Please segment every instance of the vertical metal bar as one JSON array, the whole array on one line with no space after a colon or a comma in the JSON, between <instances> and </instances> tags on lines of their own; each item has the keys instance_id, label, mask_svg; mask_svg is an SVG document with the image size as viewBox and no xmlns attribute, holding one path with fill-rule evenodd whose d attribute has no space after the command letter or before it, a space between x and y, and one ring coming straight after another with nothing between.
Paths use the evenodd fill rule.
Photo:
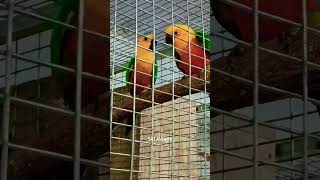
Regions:
<instances>
[{"instance_id":1,"label":"vertical metal bar","mask_svg":"<svg viewBox=\"0 0 320 180\"><path fill-rule=\"evenodd\" d=\"M12 116L10 120L11 120L9 124L9 140L10 138L10 132L11 134L11 140L14 141L16 133L16 128L17 112L17 108L18 107L14 106L12 108ZM19 72L18 69L18 58L15 58L14 63L14 69L15 67L14 76L14 89L14 97L17 97L18 93L18 89L17 82ZM19 40L16 40L16 42L15 49L17 54L19 54ZM10 131L10 123L12 123L11 133Z\"/></svg>"},{"instance_id":2,"label":"vertical metal bar","mask_svg":"<svg viewBox=\"0 0 320 180\"><path fill-rule=\"evenodd\" d=\"M191 65L191 58L192 58L190 42L190 32L188 29L188 48L189 70L189 140L188 155L188 159L189 167L188 165L189 174L188 176L190 180L191 178L191 116L192 112L191 103L191 81L192 75L191 77L192 72ZM189 7L189 0L186 1L187 5L186 4L187 12L187 24L189 28L190 26Z\"/></svg>"},{"instance_id":3,"label":"vertical metal bar","mask_svg":"<svg viewBox=\"0 0 320 180\"><path fill-rule=\"evenodd\" d=\"M138 43L137 45L138 39L138 0L136 0L135 3L135 31L135 52L134 71L134 81L133 86L134 90L133 95L133 110L132 133L131 153L130 156L131 156L130 165L130 180L134 179L133 178L134 157L135 147L135 128L136 110L136 85L137 85L136 83L137 67L136 67L138 59L137 50L138 52Z\"/></svg>"},{"instance_id":4,"label":"vertical metal bar","mask_svg":"<svg viewBox=\"0 0 320 180\"><path fill-rule=\"evenodd\" d=\"M40 96L41 91L40 80L40 69L41 67L38 63L37 68L37 96L38 100L40 99L41 95ZM40 135L40 109L38 106L36 109L36 131L37 135ZM41 32L39 32L38 35L38 51L37 56L38 54L38 59L40 59L41 53Z\"/></svg>"},{"instance_id":5,"label":"vertical metal bar","mask_svg":"<svg viewBox=\"0 0 320 180\"><path fill-rule=\"evenodd\" d=\"M12 54L12 37L13 27L14 5L14 0L8 0L8 12L7 43L7 51L6 64L6 68L5 85L4 102L3 109L3 113L2 134L2 141L1 162L1 166L0 175L1 175L0 179L3 180L7 180L8 158L8 152L9 136L9 132L10 110L10 90L11 92L10 83L10 69Z\"/></svg>"},{"instance_id":6,"label":"vertical metal bar","mask_svg":"<svg viewBox=\"0 0 320 180\"><path fill-rule=\"evenodd\" d=\"M115 73L114 75L115 67L114 65L116 61L116 46L115 39L117 32L117 0L114 0L114 26L113 43L113 52L112 69L111 85L110 106L110 140L109 145L110 155L109 160L111 160L112 142L112 133L113 127L112 129L113 111L113 100L114 96L115 80ZM112 161L109 161L109 165L111 162ZM111 175L111 172L110 173Z\"/></svg>"},{"instance_id":7,"label":"vertical metal bar","mask_svg":"<svg viewBox=\"0 0 320 180\"><path fill-rule=\"evenodd\" d=\"M303 57L303 121L304 141L304 151L303 155L304 163L304 180L308 180L308 121L308 114L307 110L308 102L308 65L307 36L307 19L306 4L306 0L302 0L302 14L303 20L302 24L303 30Z\"/></svg>"},{"instance_id":8,"label":"vertical metal bar","mask_svg":"<svg viewBox=\"0 0 320 180\"><path fill-rule=\"evenodd\" d=\"M204 95L205 93L204 102L204 137L204 146L205 144L204 151L204 160L207 161L207 151L206 153L207 147L207 100L206 102L207 98L207 68L206 59L210 57L206 57L206 48L208 47L205 47L206 43L204 33L205 35L204 20L204 15L203 4L203 0L200 0L200 5L201 17L201 21L203 37L203 43L204 47L203 50L204 56L203 60L205 65L204 68L205 77L204 78ZM206 176L207 172L207 167L205 167L205 171L204 173Z\"/></svg>"},{"instance_id":9,"label":"vertical metal bar","mask_svg":"<svg viewBox=\"0 0 320 180\"><path fill-rule=\"evenodd\" d=\"M175 100L174 96L175 88L175 80L174 61L176 61L175 56L175 52L176 54L174 47L175 41L175 37L173 31L172 33L172 60L173 58L172 65L172 102L172 132L172 139L170 148L172 149L170 150L171 156L170 158L171 162L171 166L170 179L172 180L173 178L173 174L174 160L173 162L174 156L173 158L174 152L174 145L175 129L174 125L175 117ZM172 25L173 27L175 23L173 22L175 21L174 16L174 9L175 3L174 5L174 0L171 0L171 15Z\"/></svg>"},{"instance_id":10,"label":"vertical metal bar","mask_svg":"<svg viewBox=\"0 0 320 180\"><path fill-rule=\"evenodd\" d=\"M79 6L78 21L77 48L77 55L76 76L76 92L75 113L75 122L74 126L75 130L74 139L75 137L74 152L74 170L73 172L74 176L74 180L80 180L80 156L81 148L81 106L82 78L81 73L82 75L82 62L83 40L84 18L84 0L79 0Z\"/></svg>"},{"instance_id":11,"label":"vertical metal bar","mask_svg":"<svg viewBox=\"0 0 320 180\"><path fill-rule=\"evenodd\" d=\"M294 167L294 153L295 155L294 143L294 141L295 143L293 134L294 133L290 133L291 143L291 167L295 168ZM290 99L290 131L292 132L293 130L293 101L291 97ZM290 176L290 180L293 180L295 175L294 171L291 170Z\"/></svg>"},{"instance_id":12,"label":"vertical metal bar","mask_svg":"<svg viewBox=\"0 0 320 180\"><path fill-rule=\"evenodd\" d=\"M153 140L154 134L154 88L155 82L154 84L155 68L153 63L152 66L152 87L151 85L152 91L152 97L151 104L152 102L151 117L151 136ZM156 48L155 44L156 40L156 34L155 27L156 29L155 16L155 2L156 1L152 0L152 9L153 27L153 38L154 36L153 45L153 52L154 64L155 62L156 52ZM152 168L153 166L153 141L151 141L150 152L150 163L149 169L150 167L149 175L149 179L152 180L153 178Z\"/></svg>"},{"instance_id":13,"label":"vertical metal bar","mask_svg":"<svg viewBox=\"0 0 320 180\"><path fill-rule=\"evenodd\" d=\"M225 114L222 114L222 149L224 152L225 148L225 135L226 137L225 127L226 123L225 125ZM224 178L225 174L225 163L226 165L225 160L225 155L226 154L222 153L222 177L224 180L225 176Z\"/></svg>"},{"instance_id":14,"label":"vertical metal bar","mask_svg":"<svg viewBox=\"0 0 320 180\"><path fill-rule=\"evenodd\" d=\"M259 6L259 0L254 0L254 6L253 10L254 20L254 45L253 43L254 51L254 86L253 95L254 93L253 102L253 151L254 149L253 156L253 180L258 180L258 158L259 160L258 153L258 122L257 117L259 105L259 24L258 20L259 16L258 12Z\"/></svg>"}]
</instances>

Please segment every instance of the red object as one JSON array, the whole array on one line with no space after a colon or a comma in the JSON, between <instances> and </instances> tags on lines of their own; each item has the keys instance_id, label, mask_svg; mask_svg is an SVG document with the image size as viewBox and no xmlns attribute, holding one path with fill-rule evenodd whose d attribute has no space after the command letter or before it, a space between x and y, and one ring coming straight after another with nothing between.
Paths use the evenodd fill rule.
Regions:
<instances>
[{"instance_id":1,"label":"red object","mask_svg":"<svg viewBox=\"0 0 320 180\"><path fill-rule=\"evenodd\" d=\"M218 0L214 0L213 7L213 11L219 23L229 31L237 38L243 41L252 42L254 38L253 14L251 14L248 10L244 10L240 8L233 5L229 5L225 2ZM259 10L267 13L287 19L298 23L302 23L302 0L259 0ZM289 32L293 25L283 22L276 21L265 16L259 15L259 37L260 41L265 41L270 40L284 32ZM320 0L307 0L307 11L319 10L320 4ZM253 0L232 0L234 1L253 8Z\"/></svg>"},{"instance_id":2,"label":"red object","mask_svg":"<svg viewBox=\"0 0 320 180\"><path fill-rule=\"evenodd\" d=\"M190 46L191 52L191 65L192 63L191 70L191 75L194 76L201 72L201 71L205 70L205 65L209 65L210 64L209 55L206 51L205 53L204 50L199 42L192 42L192 45ZM177 62L177 67L185 74L190 74L189 63L189 53L188 53L184 51L180 51L178 48L176 51L180 57L180 61L182 62ZM205 62L204 60L205 58Z\"/></svg>"},{"instance_id":3,"label":"red object","mask_svg":"<svg viewBox=\"0 0 320 180\"><path fill-rule=\"evenodd\" d=\"M83 35L82 67L82 72L86 72L104 77L109 77L108 70L109 47L107 46L107 42L105 38L89 34L84 32ZM96 104L98 100L98 96L108 91L108 83L101 80L98 80L82 76L82 88L81 99L82 105L92 104ZM63 55L62 64L68 67L76 68L77 56L77 30L69 30L65 32L63 40L63 46L62 53ZM75 104L75 94L76 90L75 73L72 78L66 77L66 80L64 80L64 98L66 103L73 109ZM77 22L77 17L73 18L73 22ZM78 23L74 23L75 25Z\"/></svg>"}]
</instances>

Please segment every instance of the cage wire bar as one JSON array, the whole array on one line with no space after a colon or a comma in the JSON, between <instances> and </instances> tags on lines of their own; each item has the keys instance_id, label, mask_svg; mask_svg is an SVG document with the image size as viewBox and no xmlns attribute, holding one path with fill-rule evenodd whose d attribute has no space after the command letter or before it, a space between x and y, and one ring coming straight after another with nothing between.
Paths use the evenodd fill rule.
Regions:
<instances>
[{"instance_id":1,"label":"cage wire bar","mask_svg":"<svg viewBox=\"0 0 320 180\"><path fill-rule=\"evenodd\" d=\"M180 0L176 1L164 0L134 0L130 1L114 0L111 4L111 41L112 46L111 75L111 96L113 100L112 109L113 113L121 112L126 113L134 119L132 125L125 122L117 122L111 117L112 134L110 134L111 147L111 178L120 179L209 179L209 161L207 157L209 153L209 94L206 89L207 78L202 79L195 77L187 76L188 84L197 80L205 84L201 91L188 85L181 84L181 79L184 75L176 66L175 61L180 61L175 58L176 48L174 44L178 37L172 36L173 45L165 43L165 28L171 25L185 24L200 32L209 33L210 17L210 8L209 1ZM158 75L155 86L143 87L148 91L138 94L137 88L143 86L138 84L138 72L141 78L142 72L137 71L137 62L143 62L147 63L145 59L139 59L138 51L147 49L136 43L141 39L149 34L153 36L152 53L157 63ZM135 74L131 83L125 80L125 71L132 69ZM135 57L134 66L130 69L127 64L130 57ZM127 137L122 133L126 126L132 128ZM177 88L183 88L187 90L185 94L177 94ZM130 108L122 108L128 101L133 103ZM129 93L129 85L133 84L133 97ZM149 104L147 109L141 109L141 104ZM191 44L189 39L190 32L186 40L189 48ZM153 75L157 66L152 66ZM163 140L150 140L150 138L158 138ZM187 63L189 71L192 65ZM149 74L144 74L144 78L148 78ZM160 96L165 97L165 101L161 100ZM190 60L191 54L187 52ZM209 71L204 67L204 72ZM147 99L146 94L151 95ZM169 141L164 140L171 137Z\"/></svg>"},{"instance_id":2,"label":"cage wire bar","mask_svg":"<svg viewBox=\"0 0 320 180\"><path fill-rule=\"evenodd\" d=\"M13 16L14 0L9 0L7 6L8 4L8 8L7 39L7 49L5 65L6 65L5 78L5 92L4 96L3 113L2 134L2 140L1 161L1 179L6 180L7 178L7 172L8 166L7 168L8 160L9 138L9 134L10 102L10 80L9 82L10 74L10 61L12 57L12 42L13 20Z\"/></svg>"},{"instance_id":3,"label":"cage wire bar","mask_svg":"<svg viewBox=\"0 0 320 180\"><path fill-rule=\"evenodd\" d=\"M82 74L82 69L83 41L84 16L84 0L79 0L79 4L78 27L77 32L78 30L77 39L77 53L76 74L76 86L75 113L75 122L74 126L75 131L74 138L75 139L74 146L74 156L73 175L75 180L80 180L80 158L81 149L80 151L81 145L80 146L81 136L81 98L82 86L81 88L82 83L82 79L81 72Z\"/></svg>"},{"instance_id":4,"label":"cage wire bar","mask_svg":"<svg viewBox=\"0 0 320 180\"><path fill-rule=\"evenodd\" d=\"M259 85L258 87L259 81L259 49L258 51L259 43L259 18L258 14L259 4L259 0L254 0L254 9L253 7L254 15L254 42L253 46L254 50L254 90L253 95L254 93L253 105L254 109L253 110L253 137L254 152L253 155L253 167L254 165L253 172L253 179L256 180L258 179L258 162L259 158L258 153L258 131L257 120L257 116L259 101Z\"/></svg>"},{"instance_id":5,"label":"cage wire bar","mask_svg":"<svg viewBox=\"0 0 320 180\"><path fill-rule=\"evenodd\" d=\"M250 12L252 16L253 41L250 43L237 39L217 22L214 12L211 16L211 39L213 39L213 52L210 57L214 61L233 59L228 57L233 48L237 45L252 49L252 53L243 52L247 55L252 56L253 68L249 70L253 77L245 77L236 71L230 73L218 63L211 67L214 76L230 78L230 82L247 84L252 87L253 103L247 107L242 107L233 111L218 107L222 104L215 104L214 98L220 100L222 92L212 91L211 111L218 114L211 117L211 169L210 173L213 178L220 179L226 178L231 179L319 179L319 139L319 117L313 105L319 105L319 99L309 96L310 69L319 71L319 64L309 60L311 51L309 49L308 42L314 39L310 35L319 36L320 30L316 27L310 27L307 18L307 1L303 0L299 1L301 10L301 23L295 22L261 10L261 0L253 0L251 6L241 4L238 0L218 0L210 2L213 7L215 2L222 2L235 9L240 9L244 12ZM284 53L258 41L260 28L259 22L262 17L268 18L268 20L298 27L300 31L296 35L301 34L301 40L297 46L302 50L299 57L289 52ZM288 63L299 63L301 68L301 93L277 87L273 84L268 84L264 79L262 83L260 78L265 78L260 63L266 65L263 61L270 60L263 56L266 52L274 57L284 57ZM284 94L283 99L277 99L273 102L264 102L262 92L267 90L276 94ZM214 85L222 82L216 79L211 79ZM264 154L268 154L271 156L266 158ZM226 87L226 91L231 90ZM241 54L238 59L241 60Z\"/></svg>"},{"instance_id":6,"label":"cage wire bar","mask_svg":"<svg viewBox=\"0 0 320 180\"><path fill-rule=\"evenodd\" d=\"M223 0L234 7L254 12L255 26L257 26L258 15L283 23L302 28L303 39L301 46L303 50L303 57L297 57L265 47L260 43L248 43L234 38L226 32L215 30L211 32L214 48L210 55L213 60L217 60L220 56L228 57L235 44L240 44L254 48L254 52L258 54L255 60L257 66L260 54L267 52L287 59L291 62L296 62L303 65L303 94L280 88L263 82L259 82L260 73L256 67L254 80L230 73L213 66L211 71L251 85L256 88L251 92L255 97L252 107L253 111L246 109L238 110L231 112L222 108L217 108L212 100L213 107L207 107L209 94L206 84L203 94L189 86L187 95L182 97L175 94L175 90L181 86L177 81L184 75L176 68L173 47L165 43L163 30L168 25L183 22L205 33L209 32L209 2L204 0L200 1L139 0L129 1L115 0L111 1L110 18L111 35L110 74L111 96L110 123L104 119L82 114L80 109L79 118L110 125L110 129L120 126L126 126L126 123L113 121L112 113L121 111L135 114L137 121L132 126L136 131L130 132L136 137L119 137L110 132L111 166L111 173L115 178L134 179L140 176L140 179L173 178L191 179L193 178L208 179L209 174L207 156L214 159L215 153L209 156L206 152L209 147L209 138L206 133L209 129L209 116L206 112L210 110L224 115L220 118L215 117L211 119L211 150L222 155L221 169L211 164L210 174L214 176L220 174L224 177L228 177L232 173L238 172L245 174L244 170L248 169L259 177L264 172L259 168L268 167L274 167L269 174L278 179L319 179L319 132L315 130L318 117L315 117L317 112L310 103L319 105L320 100L308 95L308 71L313 68L319 70L319 64L309 60L307 43L310 39L307 35L307 31L319 34L319 30L313 27L307 27L306 10L306 1L301 1L302 7L302 23L295 22L261 11L257 11L257 4L252 8L231 0ZM51 110L59 114L64 114L71 117L77 114L70 110L19 97L16 86L23 81L21 76L26 76L26 72L36 69L36 73L27 82L35 79L41 82L39 78L44 76L42 67L60 69L67 72L80 73L74 69L53 64L44 59L50 59L50 55L42 55L50 46L49 41L34 48L18 50L27 45L21 45L24 38L32 45L31 39L37 39L34 35L39 36L39 41L46 36L50 36L50 24L58 24L73 29L77 27L44 15L41 7L54 7L45 10L49 12L56 12L58 5L51 1L17 1L9 7L6 1L0 1L0 27L7 29L12 28L14 22L19 22L20 17L15 17L13 22L10 22L10 12L15 13L27 16L31 19L38 19L37 25L47 21L47 25L32 31L29 35L21 35L14 30L5 32L5 40L1 37L0 59L2 71L0 75L2 84L0 98L3 102L1 152L1 179L6 179L8 156L7 149L17 150L42 154L55 159L61 159L71 162L75 161L71 154L64 154L8 140L12 132L20 127L10 127L8 123L19 122L19 108L10 106L5 103L15 104L19 103L38 108L37 112L41 116L40 110ZM130 97L125 89L124 72L127 59L135 53L137 38L149 33L153 34L158 43L153 52L157 59L159 70L159 77L155 86L149 88L151 100L146 100L139 96L133 96L136 102L144 101L151 108L138 112L124 109L122 105L125 101L129 101ZM281 109L281 105L273 105L258 104L259 93L266 89L281 94L286 94L290 99L289 103L282 103L283 107L288 105L289 110ZM166 125L170 126L168 133L163 135L178 138L167 144L156 141L148 141L142 137L150 136L156 136L160 128ZM107 167L106 163L79 157L76 165L83 164L98 167ZM159 93L170 95L171 99L179 99L179 101L171 101L165 105L157 102ZM249 137L256 137L254 142L245 143L238 139L238 145L230 145L238 134L245 139ZM4 65L10 60L30 62L30 66ZM266 159L261 154L268 145L273 145L272 152L267 151L275 158ZM180 153L182 157L192 158L202 153L201 160L185 161L187 165L174 153ZM202 175L192 176L189 170L193 170L193 164L197 165L196 171L204 171ZM82 72L83 76L95 78L108 82L106 78L91 74ZM264 133L263 127L277 135L260 139ZM160 87L171 83L171 92L165 92ZM229 157L234 157L234 164L240 165L236 167L229 167ZM14 75L15 81L14 85L8 87L9 77ZM186 149L174 146L180 143L187 143ZM84 29L84 32L100 36L104 35ZM163 165L161 172L152 168L159 167L156 162ZM278 115L273 116L264 114L260 111L267 111ZM252 164L243 164L236 159L244 159ZM211 25L219 26L211 15ZM194 142L200 144L197 149L189 145ZM190 96L190 91L199 92L198 96ZM44 87L36 86L41 88L36 95L40 97ZM34 52L40 53L40 57L29 56ZM15 95L11 95L7 88L13 89ZM250 153L245 152L249 148L255 149ZM283 153L276 153L277 149L282 149ZM72 134L78 141L80 136ZM220 163L220 159L216 159L212 162ZM269 106L277 106L270 111ZM195 126L196 132L190 132ZM183 170L189 171L185 176ZM216 141L219 134L222 138ZM78 166L74 171L78 174ZM17 139L20 133L17 129ZM195 79L188 77L188 81ZM118 164L113 160L120 160ZM39 119L40 124L44 121Z\"/></svg>"},{"instance_id":7,"label":"cage wire bar","mask_svg":"<svg viewBox=\"0 0 320 180\"><path fill-rule=\"evenodd\" d=\"M303 167L304 173L304 179L307 180L309 179L308 174L308 121L307 123L308 117L307 113L308 93L308 66L307 41L307 11L306 0L302 0L302 7L303 27L302 31L303 35L303 102L304 100L303 109L304 113L303 118L304 144L303 156L304 162L304 169Z\"/></svg>"},{"instance_id":8,"label":"cage wire bar","mask_svg":"<svg viewBox=\"0 0 320 180\"><path fill-rule=\"evenodd\" d=\"M79 5L76 11L79 11L77 21L79 22L77 26L69 24L60 19L56 18L57 14L63 9L63 3L57 1L39 0L15 1L0 1L0 28L8 30L0 32L0 90L1 116L1 170L0 179L8 179L15 178L14 170L11 166L16 164L9 163L12 159L11 153L16 155L20 152L25 153L23 157L28 158L32 157L35 162L40 160L37 156L44 156L55 161L61 160L60 164L60 168L70 168L63 176L69 176L74 179L99 179L106 178L105 170L108 166L107 162L102 160L98 157L92 159L88 156L83 157L83 141L89 140L86 134L81 138L80 136L83 132L83 126L92 126L93 122L100 125L96 128L103 128L110 123L104 117L100 117L96 114L91 114L87 108L81 107L81 81L83 77L101 81L108 87L109 77L103 77L91 72L82 71L82 57L84 44L82 34L89 34L95 38L109 38L107 34L103 34L94 30L84 28L85 2L89 1L80 0ZM77 30L77 48L76 52L77 54L76 67L72 68L55 64L50 61L52 54L48 51L55 45L51 44L51 35L57 25L73 30ZM76 104L75 112L58 103L55 103L45 96L54 91L50 89L48 79L52 77L52 73L51 69L60 70L66 72L74 73L76 84L74 91ZM44 140L54 138L55 134L48 134L48 132L42 132L44 127L38 124L50 124L54 118L60 118L63 116L75 120L72 126L65 124L67 128L74 129L75 133L69 133L67 137L76 141L71 143L65 142L66 147L70 145L70 149L65 151L47 147L42 144ZM59 176L59 169L55 169L57 172L50 174L43 178ZM31 121L21 125L21 122L25 123L23 119L31 119ZM41 162L49 161L45 166L50 166L50 160L45 159ZM25 107L24 113L18 105ZM48 120L44 120L43 114L47 115ZM34 107L36 115L31 115ZM30 169L37 165L29 164ZM103 151L107 152L109 148L105 147ZM69 162L74 164L66 167ZM26 143L33 139L33 143ZM50 131L54 132L52 125ZM41 174L42 167L38 170ZM100 134L102 137L106 134ZM25 175L29 172L23 172ZM107 8L105 12L109 12ZM6 37L6 41L2 40ZM38 138L42 138L41 142ZM97 172L104 171L104 173ZM42 168L46 171L45 167Z\"/></svg>"}]
</instances>

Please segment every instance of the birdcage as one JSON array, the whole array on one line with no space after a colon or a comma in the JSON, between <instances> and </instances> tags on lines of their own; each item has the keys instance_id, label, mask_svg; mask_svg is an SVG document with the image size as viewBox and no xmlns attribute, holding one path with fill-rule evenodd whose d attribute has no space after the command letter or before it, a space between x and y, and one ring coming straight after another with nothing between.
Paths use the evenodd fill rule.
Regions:
<instances>
[{"instance_id":1,"label":"birdcage","mask_svg":"<svg viewBox=\"0 0 320 180\"><path fill-rule=\"evenodd\" d=\"M0 19L1 55L0 68L1 78L0 82L1 90L1 139L1 179L81 179L94 179L105 178L108 173L108 162L105 157L108 153L109 115L108 109L109 105L108 94L109 88L109 3L105 1L87 1L33 0L13 1L0 1ZM102 67L93 70L92 64L96 64ZM100 89L95 91L92 87Z\"/></svg>"},{"instance_id":2,"label":"birdcage","mask_svg":"<svg viewBox=\"0 0 320 180\"><path fill-rule=\"evenodd\" d=\"M211 175L213 179L269 179L319 179L319 125L319 116L317 108L319 104L318 86L319 78L319 26L318 18L319 5L317 1L302 0L292 1L280 1L254 0L250 1L234 0L211 0L211 38L213 43L211 88L211 143Z\"/></svg>"},{"instance_id":3,"label":"birdcage","mask_svg":"<svg viewBox=\"0 0 320 180\"><path fill-rule=\"evenodd\" d=\"M210 29L210 4L207 0L195 1L139 0L133 1L113 0L111 4L111 53L111 97L112 101L111 108L112 115L111 126L110 166L111 178L122 179L209 179L209 105L210 101L207 89L209 82L209 69L205 66L198 66L183 60L177 56L179 50L177 44L173 41L179 41L179 36L174 36L174 32L170 32L170 28L185 33L185 37L180 37L182 45L192 48L194 41L189 39L197 38L203 45L200 52L206 56L197 56L199 63L209 59L210 43L209 33ZM187 70L198 67L191 76L180 67L185 62ZM174 37L170 43L167 36ZM187 49L180 49L189 52L194 52ZM187 54L191 57L192 53Z\"/></svg>"},{"instance_id":4,"label":"birdcage","mask_svg":"<svg viewBox=\"0 0 320 180\"><path fill-rule=\"evenodd\" d=\"M0 2L0 39L1 45L0 78L1 118L1 179L159 179L209 179L209 94L207 90L209 82L209 68L195 66L188 62L181 61L177 56L175 42L180 40L172 31L172 42L167 42L165 30L168 26L185 24L194 30L182 31L188 38L186 43L189 49L194 46L194 42L189 40L194 36L202 46L203 57L198 57L200 63L204 64L210 50L209 26L210 22L209 17L210 8L209 1L129 0L98 1L86 0L9 0ZM150 86L139 86L139 60L142 47L138 42L146 37L151 40L147 50L154 63L151 69L151 76ZM129 64L132 58L138 59L133 63L134 81L130 83ZM179 63L184 65L186 72L197 72L189 76L178 68ZM189 60L193 55L187 50L185 56ZM150 80L149 76L144 76L145 80Z\"/></svg>"},{"instance_id":5,"label":"birdcage","mask_svg":"<svg viewBox=\"0 0 320 180\"><path fill-rule=\"evenodd\" d=\"M319 131L319 54L320 50L319 17L320 3L316 0L152 0L115 0L109 1L85 0L1 0L0 5L0 54L1 156L0 179L160 179L210 179L265 179L319 179L319 154L320 150ZM211 65L207 60L210 54Z\"/></svg>"}]
</instances>

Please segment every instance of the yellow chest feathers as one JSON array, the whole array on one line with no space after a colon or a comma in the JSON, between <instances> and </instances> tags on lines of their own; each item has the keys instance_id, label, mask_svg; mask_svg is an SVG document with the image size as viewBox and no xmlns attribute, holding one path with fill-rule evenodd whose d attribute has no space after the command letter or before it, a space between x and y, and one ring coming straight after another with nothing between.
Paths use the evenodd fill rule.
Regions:
<instances>
[{"instance_id":1,"label":"yellow chest feathers","mask_svg":"<svg viewBox=\"0 0 320 180\"><path fill-rule=\"evenodd\" d=\"M137 53L137 57L138 61L136 62L142 61L140 62L145 62L151 64L153 64L154 60L154 53L152 51L141 48L138 48Z\"/></svg>"}]
</instances>

